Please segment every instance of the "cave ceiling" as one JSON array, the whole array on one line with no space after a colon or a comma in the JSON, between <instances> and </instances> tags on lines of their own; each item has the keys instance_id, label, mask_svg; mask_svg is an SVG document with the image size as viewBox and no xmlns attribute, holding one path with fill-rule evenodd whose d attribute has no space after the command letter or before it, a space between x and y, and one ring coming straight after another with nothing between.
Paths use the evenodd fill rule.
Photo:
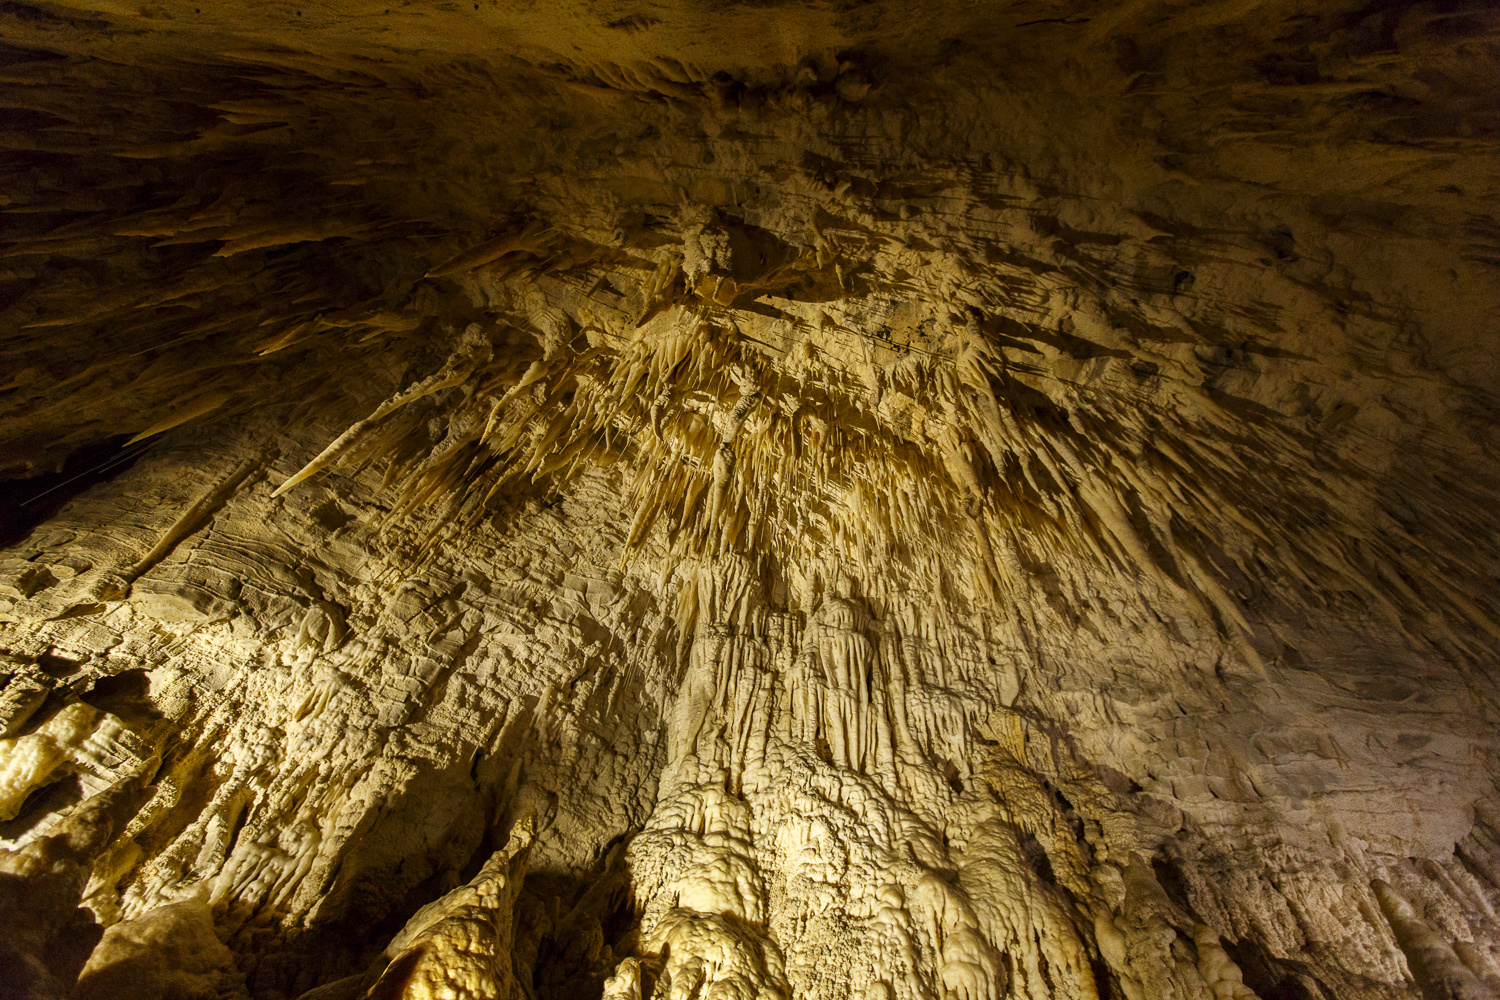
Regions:
<instances>
[{"instance_id":1,"label":"cave ceiling","mask_svg":"<svg viewBox=\"0 0 1500 1000\"><path fill-rule=\"evenodd\" d=\"M560 2L19 0L0 4L0 873L0 997L826 1000L1317 1000L1500 997L1500 742L1496 735L1500 637L1500 8L1466 0L1139 2Z\"/></svg>"}]
</instances>

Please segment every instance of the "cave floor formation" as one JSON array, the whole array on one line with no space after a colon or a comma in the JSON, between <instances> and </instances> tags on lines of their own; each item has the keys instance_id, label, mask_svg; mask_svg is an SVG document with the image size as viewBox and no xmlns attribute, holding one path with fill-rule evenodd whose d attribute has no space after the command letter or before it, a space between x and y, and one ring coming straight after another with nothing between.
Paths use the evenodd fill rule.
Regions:
<instances>
[{"instance_id":1,"label":"cave floor formation","mask_svg":"<svg viewBox=\"0 0 1500 1000\"><path fill-rule=\"evenodd\" d=\"M59 1000L1475 1000L1500 997L1500 11L1487 0L550 0L14 0L0 8L0 998Z\"/></svg>"}]
</instances>

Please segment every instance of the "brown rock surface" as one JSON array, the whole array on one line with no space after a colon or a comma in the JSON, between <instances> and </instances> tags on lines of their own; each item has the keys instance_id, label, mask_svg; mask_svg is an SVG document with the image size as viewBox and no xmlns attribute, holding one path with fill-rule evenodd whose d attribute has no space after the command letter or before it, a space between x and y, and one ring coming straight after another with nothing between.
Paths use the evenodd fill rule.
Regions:
<instances>
[{"instance_id":1,"label":"brown rock surface","mask_svg":"<svg viewBox=\"0 0 1500 1000\"><path fill-rule=\"evenodd\" d=\"M1500 339L1500 10L1480 2L1050 0L713 3L644 2L28 0L0 7L0 505L0 891L6 988L22 996L973 1000L1016 998L1292 1000L1500 996L1500 812L1496 656L1500 641Z\"/></svg>"}]
</instances>

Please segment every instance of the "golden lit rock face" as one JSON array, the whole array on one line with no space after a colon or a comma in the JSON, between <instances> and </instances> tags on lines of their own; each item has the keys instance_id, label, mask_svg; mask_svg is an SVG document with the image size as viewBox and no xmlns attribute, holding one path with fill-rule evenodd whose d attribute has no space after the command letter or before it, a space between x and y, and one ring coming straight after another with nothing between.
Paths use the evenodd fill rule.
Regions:
<instances>
[{"instance_id":1,"label":"golden lit rock face","mask_svg":"<svg viewBox=\"0 0 1500 1000\"><path fill-rule=\"evenodd\" d=\"M1496 794L1497 505L1499 16L1481 3L546 4L337 2L138 6L80 0L0 6L0 470L8 509L0 581L0 949L24 996L953 1000L1489 997L1500 991L1500 795Z\"/></svg>"}]
</instances>

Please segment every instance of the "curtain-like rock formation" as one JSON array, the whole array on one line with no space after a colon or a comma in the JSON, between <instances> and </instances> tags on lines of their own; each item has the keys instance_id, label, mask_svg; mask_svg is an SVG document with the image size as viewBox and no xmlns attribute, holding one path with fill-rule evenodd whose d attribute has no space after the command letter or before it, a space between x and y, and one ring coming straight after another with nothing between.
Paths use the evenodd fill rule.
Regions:
<instances>
[{"instance_id":1,"label":"curtain-like rock formation","mask_svg":"<svg viewBox=\"0 0 1500 1000\"><path fill-rule=\"evenodd\" d=\"M1500 342L1500 13L1464 0L1353 2L657 3L125 3L70 0L0 5L0 489L7 507L0 571L0 943L12 996L693 1000L1246 1000L1500 996L1499 438Z\"/></svg>"}]
</instances>

